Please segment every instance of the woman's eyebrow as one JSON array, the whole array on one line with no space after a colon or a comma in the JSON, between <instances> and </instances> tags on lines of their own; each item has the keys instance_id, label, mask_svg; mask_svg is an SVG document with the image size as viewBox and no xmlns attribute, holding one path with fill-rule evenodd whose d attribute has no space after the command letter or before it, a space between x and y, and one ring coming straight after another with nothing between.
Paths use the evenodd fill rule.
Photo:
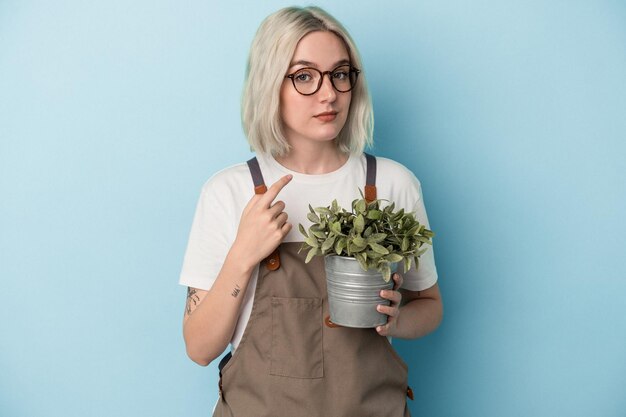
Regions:
<instances>
[{"instance_id":1,"label":"woman's eyebrow","mask_svg":"<svg viewBox=\"0 0 626 417\"><path fill-rule=\"evenodd\" d=\"M318 68L318 66L314 63L309 61L303 60L297 60L299 61L292 62L289 67L290 68L299 65L305 65L303 66ZM335 68L340 65L346 64L350 64L350 61L346 59L342 59L342 60L336 62L333 66L333 68Z\"/></svg>"},{"instance_id":2,"label":"woman's eyebrow","mask_svg":"<svg viewBox=\"0 0 626 417\"><path fill-rule=\"evenodd\" d=\"M301 65L303 65L313 67L317 67L314 63L304 60L299 60L290 64L290 68L294 66Z\"/></svg>"}]
</instances>

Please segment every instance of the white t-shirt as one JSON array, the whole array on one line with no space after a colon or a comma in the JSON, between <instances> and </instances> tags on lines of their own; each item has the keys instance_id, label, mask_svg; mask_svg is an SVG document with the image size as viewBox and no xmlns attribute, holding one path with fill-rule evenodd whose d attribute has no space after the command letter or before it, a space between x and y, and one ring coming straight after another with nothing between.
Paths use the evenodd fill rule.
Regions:
<instances>
[{"instance_id":1,"label":"white t-shirt","mask_svg":"<svg viewBox=\"0 0 626 417\"><path fill-rule=\"evenodd\" d=\"M254 193L254 186L247 163L241 163L220 171L213 175L204 185L198 202L179 281L181 285L206 290L211 288L235 239L241 214ZM307 231L311 224L307 217L309 203L313 207L329 206L334 198L345 210L350 210L352 201L361 197L359 189L364 192L366 177L366 157L351 155L346 163L336 171L318 175L309 175L292 171L279 164L273 157L267 154L256 154L265 183L268 188L282 176L292 173L293 179L280 192L274 201L284 201L288 220L293 226L283 242L304 241L297 225L302 224ZM376 176L377 198L395 202L395 210L403 209L414 212L418 221L429 228L420 185L416 177L404 166L390 159L377 157L377 171ZM427 289L436 284L437 276L432 247L421 256L418 270L413 267L403 275L403 288L415 291ZM250 316L258 273L258 265L253 272L245 296L237 325L231 343L233 350L238 346ZM404 273L401 262L398 271Z\"/></svg>"}]
</instances>

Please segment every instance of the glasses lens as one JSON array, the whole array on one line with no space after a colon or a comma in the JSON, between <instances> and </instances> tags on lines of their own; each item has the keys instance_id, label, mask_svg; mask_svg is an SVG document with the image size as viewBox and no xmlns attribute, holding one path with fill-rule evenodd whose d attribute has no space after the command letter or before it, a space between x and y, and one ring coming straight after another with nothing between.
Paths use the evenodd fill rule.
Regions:
<instances>
[{"instance_id":1,"label":"glasses lens","mask_svg":"<svg viewBox=\"0 0 626 417\"><path fill-rule=\"evenodd\" d=\"M331 77L332 83L336 90L341 92L345 92L350 91L353 87L356 80L356 72L352 71L351 67L349 65L345 65L337 68L332 72Z\"/></svg>"},{"instance_id":2,"label":"glasses lens","mask_svg":"<svg viewBox=\"0 0 626 417\"><path fill-rule=\"evenodd\" d=\"M313 94L317 90L321 76L320 72L314 69L310 68L305 68L300 70L299 70L293 74L293 83L297 91L302 94L307 95Z\"/></svg>"}]
</instances>

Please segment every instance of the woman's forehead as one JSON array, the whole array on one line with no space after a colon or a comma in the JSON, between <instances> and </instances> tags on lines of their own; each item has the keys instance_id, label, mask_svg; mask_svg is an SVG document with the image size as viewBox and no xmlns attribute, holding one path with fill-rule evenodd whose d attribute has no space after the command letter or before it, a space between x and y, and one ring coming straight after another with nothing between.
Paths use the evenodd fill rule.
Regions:
<instances>
[{"instance_id":1,"label":"woman's forehead","mask_svg":"<svg viewBox=\"0 0 626 417\"><path fill-rule=\"evenodd\" d=\"M336 66L345 63L350 63L350 58L344 42L341 38L332 32L324 31L317 31L309 33L300 39L295 49L294 53L289 66L301 65L314 67L325 66Z\"/></svg>"}]
</instances>

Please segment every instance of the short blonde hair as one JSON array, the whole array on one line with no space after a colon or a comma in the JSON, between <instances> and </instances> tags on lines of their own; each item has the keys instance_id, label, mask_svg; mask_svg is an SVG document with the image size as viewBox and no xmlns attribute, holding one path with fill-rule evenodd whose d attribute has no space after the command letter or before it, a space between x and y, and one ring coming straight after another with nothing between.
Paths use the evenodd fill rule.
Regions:
<instances>
[{"instance_id":1,"label":"short blonde hair","mask_svg":"<svg viewBox=\"0 0 626 417\"><path fill-rule=\"evenodd\" d=\"M373 109L361 60L355 43L341 23L320 8L311 6L309 7L290 7L284 8L267 17L260 26L252 43L249 55L243 92L241 113L244 132L249 142L252 151L268 153L281 156L289 152L291 148L284 135L280 109L280 90L298 42L310 32L319 31L332 32L342 39L348 52L351 64L361 70L356 86L353 88L351 102L346 122L336 140L340 150L346 153L360 154L367 147L372 146L373 122Z\"/></svg>"}]
</instances>

